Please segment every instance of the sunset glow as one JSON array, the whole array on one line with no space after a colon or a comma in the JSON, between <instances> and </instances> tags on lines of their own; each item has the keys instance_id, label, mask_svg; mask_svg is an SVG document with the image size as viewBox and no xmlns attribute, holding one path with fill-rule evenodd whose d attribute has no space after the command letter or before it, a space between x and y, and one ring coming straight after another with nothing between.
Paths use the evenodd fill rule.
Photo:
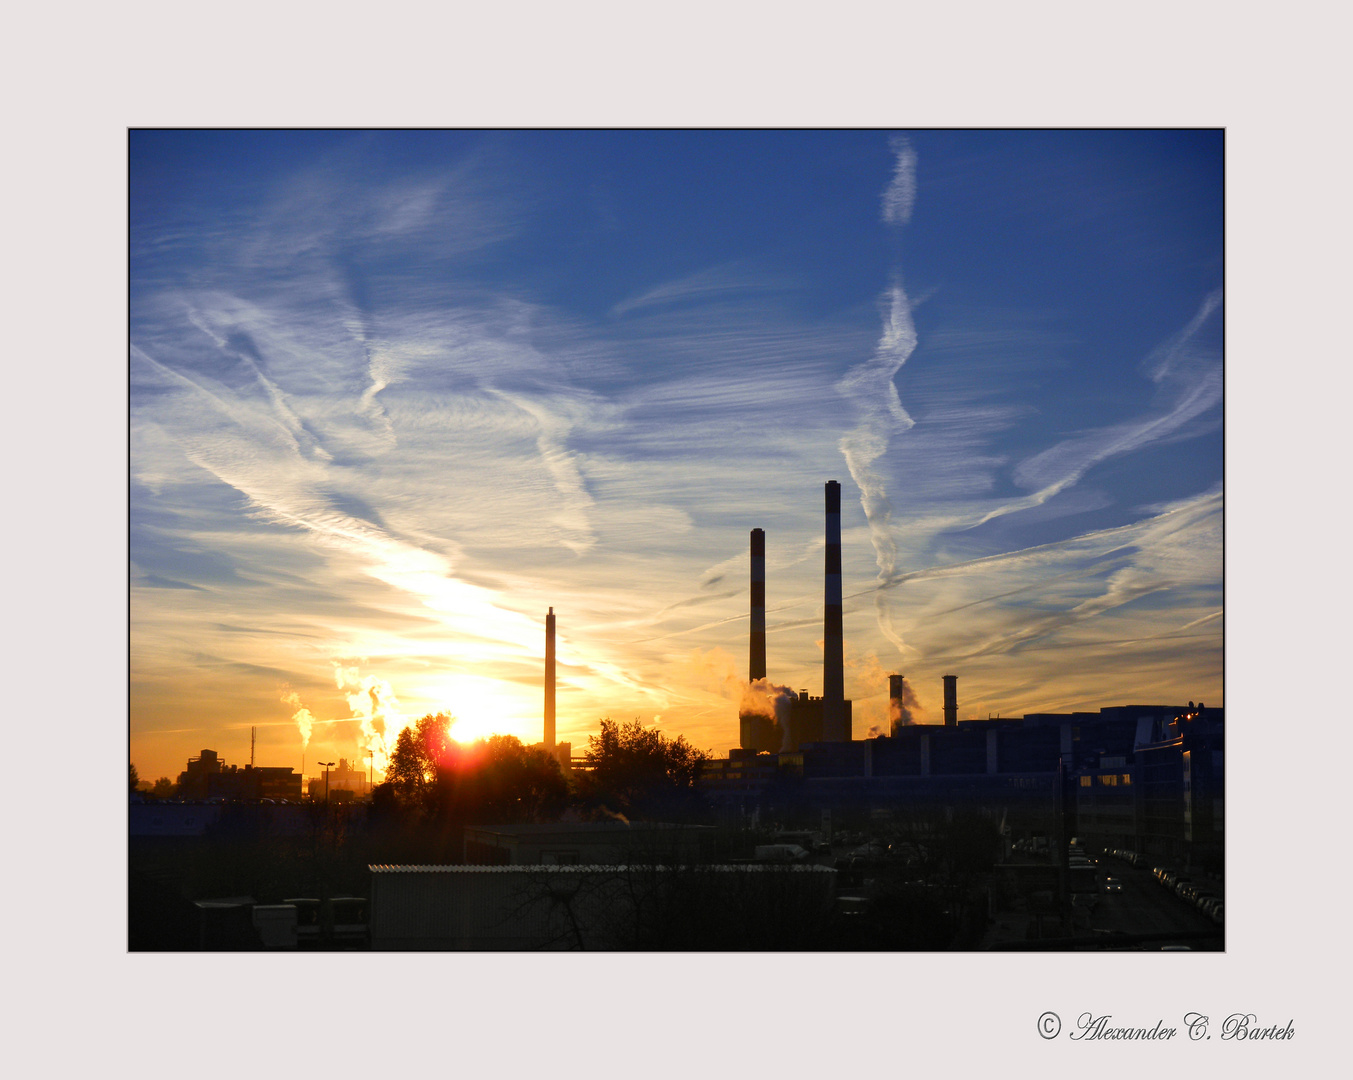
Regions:
<instances>
[{"instance_id":1,"label":"sunset glow","mask_svg":"<svg viewBox=\"0 0 1353 1080\"><path fill-rule=\"evenodd\" d=\"M558 615L558 737L580 753L602 717L655 724L717 753L735 745L747 671L749 529L766 529L767 670L770 683L822 693L823 482L841 481L845 662L856 739L888 725L887 674L905 673L923 721L939 720L941 675L957 674L962 717L1195 700L1222 706L1222 392L1221 135L1216 132L133 132L131 139L131 755L143 777L174 776L205 747L244 763L256 727L260 765L371 760L379 780L400 728L445 710L461 742L496 733L541 740L545 611Z\"/></svg>"}]
</instances>

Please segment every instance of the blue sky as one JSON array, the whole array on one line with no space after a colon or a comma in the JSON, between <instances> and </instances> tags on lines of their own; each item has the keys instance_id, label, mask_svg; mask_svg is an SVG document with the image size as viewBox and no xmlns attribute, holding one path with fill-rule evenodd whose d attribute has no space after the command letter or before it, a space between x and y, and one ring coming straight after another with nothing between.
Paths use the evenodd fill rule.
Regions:
<instances>
[{"instance_id":1,"label":"blue sky","mask_svg":"<svg viewBox=\"0 0 1353 1080\"><path fill-rule=\"evenodd\" d=\"M772 681L821 693L822 482L842 481L847 694L856 700L856 738L885 722L886 673L906 673L929 721L939 720L940 676L958 674L960 716L1080 709L1132 702L1222 701L1222 134L1213 131L918 131L824 132L133 132L131 136L131 756L144 776L172 775L205 746L241 762L257 725L261 765L359 757L429 709L452 710L465 737L493 730L539 739L543 612L553 604L560 630L559 734L580 747L601 717L638 718L721 753L736 743L740 680L746 676L748 530L767 529L768 670Z\"/></svg>"}]
</instances>

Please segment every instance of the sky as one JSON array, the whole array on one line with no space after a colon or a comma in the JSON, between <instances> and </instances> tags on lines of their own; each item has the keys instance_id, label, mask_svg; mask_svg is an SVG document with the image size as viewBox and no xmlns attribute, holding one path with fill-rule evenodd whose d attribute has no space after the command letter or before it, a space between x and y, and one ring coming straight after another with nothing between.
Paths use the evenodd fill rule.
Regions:
<instances>
[{"instance_id":1,"label":"sky","mask_svg":"<svg viewBox=\"0 0 1353 1080\"><path fill-rule=\"evenodd\" d=\"M319 760L381 761L398 728L433 710L455 715L454 737L541 737L544 612L558 619L558 734L580 754L601 718L640 721L720 754L735 746L747 656L750 528L767 531L767 670L772 682L821 694L824 482L841 481L846 677L857 739L887 725L887 674L905 674L924 722L941 722L941 676L957 675L960 718L1222 700L1223 139L1220 131L133 131L130 135L130 755L142 777L174 776L205 747L241 765L257 728L256 762L318 772Z\"/></svg>"}]
</instances>

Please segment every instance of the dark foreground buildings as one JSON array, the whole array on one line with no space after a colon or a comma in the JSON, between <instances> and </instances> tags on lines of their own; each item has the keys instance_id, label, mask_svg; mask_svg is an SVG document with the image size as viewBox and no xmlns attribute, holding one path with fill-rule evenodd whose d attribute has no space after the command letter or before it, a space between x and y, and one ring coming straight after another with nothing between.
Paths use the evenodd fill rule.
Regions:
<instances>
[{"instance_id":1,"label":"dark foreground buildings","mask_svg":"<svg viewBox=\"0 0 1353 1080\"><path fill-rule=\"evenodd\" d=\"M1093 868L1086 851L1127 849L1154 865L1186 870L1220 897L1224 867L1224 714L1201 705L1120 705L1089 712L1028 714L1018 719L958 720L956 675L944 676L944 725L912 725L903 677L890 677L890 734L855 741L843 677L838 484L827 484L823 694L819 698L769 682L765 646L765 535L752 533L752 601L748 691L738 710L740 749L701 764L695 782L705 808L676 824L624 820L475 824L430 819L409 830L365 806L339 805L331 773L329 795L302 806L268 806L266 782L292 770L228 769L208 750L179 779L186 796L225 803L132 806L131 948L624 949L938 949L1124 947L1103 935L1137 935L1136 947L1155 947L1171 933L1201 947L1220 947L1220 918L1182 909L1136 931L1109 928L1103 920L1131 923L1133 908L1107 899L1098 926L1092 919L1108 870ZM571 749L554 732L554 612L547 615L544 741L567 769Z\"/></svg>"},{"instance_id":2,"label":"dark foreground buildings","mask_svg":"<svg viewBox=\"0 0 1353 1080\"><path fill-rule=\"evenodd\" d=\"M697 782L724 821L793 823L816 827L825 810L840 820L901 824L974 812L993 819L1008 845L1025 838L1053 847L1078 836L1089 846L1129 848L1163 861L1222 867L1224 829L1224 710L1187 706L1117 706L1090 713L1030 714L1020 719L970 720L951 725L901 725L889 736L857 741L804 743L796 750L773 754L734 749L727 758L706 762Z\"/></svg>"}]
</instances>

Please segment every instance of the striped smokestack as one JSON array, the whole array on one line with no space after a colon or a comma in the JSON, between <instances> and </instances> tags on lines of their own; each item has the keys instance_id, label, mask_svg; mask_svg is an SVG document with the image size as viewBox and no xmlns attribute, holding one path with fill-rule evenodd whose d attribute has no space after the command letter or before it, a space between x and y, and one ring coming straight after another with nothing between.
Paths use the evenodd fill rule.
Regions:
<instances>
[{"instance_id":1,"label":"striped smokestack","mask_svg":"<svg viewBox=\"0 0 1353 1080\"><path fill-rule=\"evenodd\" d=\"M843 634L841 559L840 504L840 484L834 480L825 484L826 529L824 619L824 651L822 737L824 741L847 741L844 693Z\"/></svg>"},{"instance_id":2,"label":"striped smokestack","mask_svg":"<svg viewBox=\"0 0 1353 1080\"><path fill-rule=\"evenodd\" d=\"M765 531L757 527L751 531L751 626L750 639L749 682L766 678L765 616Z\"/></svg>"},{"instance_id":3,"label":"striped smokestack","mask_svg":"<svg viewBox=\"0 0 1353 1080\"><path fill-rule=\"evenodd\" d=\"M555 716L555 693L556 671L555 644L555 616L551 605L546 619L545 667L544 708L544 743L547 748L553 748L556 743Z\"/></svg>"}]
</instances>

